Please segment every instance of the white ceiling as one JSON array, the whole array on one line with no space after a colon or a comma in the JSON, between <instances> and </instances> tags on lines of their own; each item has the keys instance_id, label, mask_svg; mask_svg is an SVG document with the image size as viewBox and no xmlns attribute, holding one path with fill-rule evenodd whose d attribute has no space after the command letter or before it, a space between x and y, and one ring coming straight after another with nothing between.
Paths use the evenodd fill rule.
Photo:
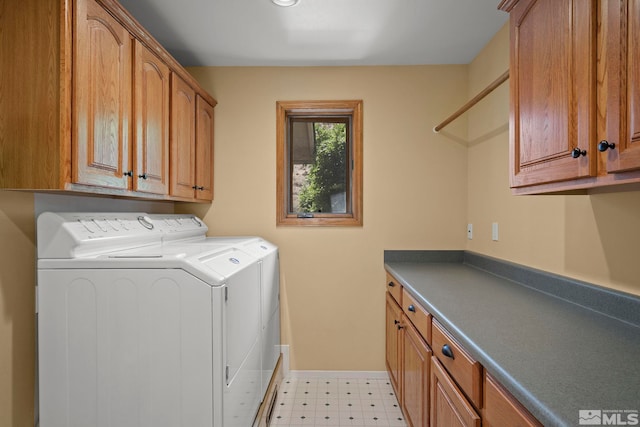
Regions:
<instances>
[{"instance_id":1,"label":"white ceiling","mask_svg":"<svg viewBox=\"0 0 640 427\"><path fill-rule=\"evenodd\" d=\"M507 20L508 14L497 10L498 0L301 0L298 5L287 8L277 7L267 0L120 0L124 7L184 66L278 66L463 64L470 62Z\"/></svg>"}]
</instances>

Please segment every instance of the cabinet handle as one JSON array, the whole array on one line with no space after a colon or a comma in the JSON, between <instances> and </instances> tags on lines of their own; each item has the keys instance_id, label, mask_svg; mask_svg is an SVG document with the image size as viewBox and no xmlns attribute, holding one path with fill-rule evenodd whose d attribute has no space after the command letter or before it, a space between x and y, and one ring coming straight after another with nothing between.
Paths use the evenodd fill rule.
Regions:
<instances>
[{"instance_id":1,"label":"cabinet handle","mask_svg":"<svg viewBox=\"0 0 640 427\"><path fill-rule=\"evenodd\" d=\"M413 312L415 313L416 311L414 305L409 305L408 307L408 311Z\"/></svg>"},{"instance_id":2,"label":"cabinet handle","mask_svg":"<svg viewBox=\"0 0 640 427\"><path fill-rule=\"evenodd\" d=\"M398 323L397 325L397 329L400 330L404 328L404 326L402 324Z\"/></svg>"},{"instance_id":3,"label":"cabinet handle","mask_svg":"<svg viewBox=\"0 0 640 427\"><path fill-rule=\"evenodd\" d=\"M443 355L452 359L454 359L454 355L452 350L449 346L448 344L444 344L442 348L442 353Z\"/></svg>"},{"instance_id":4,"label":"cabinet handle","mask_svg":"<svg viewBox=\"0 0 640 427\"><path fill-rule=\"evenodd\" d=\"M197 188L202 191L203 189L204 191L204 186L201 186Z\"/></svg>"},{"instance_id":5,"label":"cabinet handle","mask_svg":"<svg viewBox=\"0 0 640 427\"><path fill-rule=\"evenodd\" d=\"M191 189L198 190L204 190L204 186L199 186L195 185L191 187L193 188Z\"/></svg>"},{"instance_id":6,"label":"cabinet handle","mask_svg":"<svg viewBox=\"0 0 640 427\"><path fill-rule=\"evenodd\" d=\"M396 319L394 319L394 324L396 325L400 323L400 321Z\"/></svg>"},{"instance_id":7,"label":"cabinet handle","mask_svg":"<svg viewBox=\"0 0 640 427\"><path fill-rule=\"evenodd\" d=\"M146 173L142 173L144 174L138 175L138 177L144 179L142 180L146 180L148 177L148 175Z\"/></svg>"},{"instance_id":8,"label":"cabinet handle","mask_svg":"<svg viewBox=\"0 0 640 427\"><path fill-rule=\"evenodd\" d=\"M609 142L605 140L601 140L603 141L600 141L597 147L598 149L598 151L603 152L607 151L609 149L615 149L615 143L609 143Z\"/></svg>"},{"instance_id":9,"label":"cabinet handle","mask_svg":"<svg viewBox=\"0 0 640 427\"><path fill-rule=\"evenodd\" d=\"M580 149L576 147L571 152L571 157L575 158L576 159L582 156L586 156L587 154L586 150L580 150Z\"/></svg>"},{"instance_id":10,"label":"cabinet handle","mask_svg":"<svg viewBox=\"0 0 640 427\"><path fill-rule=\"evenodd\" d=\"M131 171L127 171L123 173L123 176L133 177L133 171L129 170Z\"/></svg>"},{"instance_id":11,"label":"cabinet handle","mask_svg":"<svg viewBox=\"0 0 640 427\"><path fill-rule=\"evenodd\" d=\"M391 282L388 283L388 286L391 287L395 287L395 283L391 281Z\"/></svg>"}]
</instances>

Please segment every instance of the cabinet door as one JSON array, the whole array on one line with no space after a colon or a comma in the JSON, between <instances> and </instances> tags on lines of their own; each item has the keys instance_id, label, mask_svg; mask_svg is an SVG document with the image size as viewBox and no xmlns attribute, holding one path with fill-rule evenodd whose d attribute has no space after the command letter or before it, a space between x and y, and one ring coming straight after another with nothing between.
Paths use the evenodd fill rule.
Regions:
<instances>
[{"instance_id":1,"label":"cabinet door","mask_svg":"<svg viewBox=\"0 0 640 427\"><path fill-rule=\"evenodd\" d=\"M125 28L93 0L80 0L76 3L74 49L74 104L73 111L72 178L74 183L120 188L129 188L129 178L126 174L130 169L129 143L130 129L132 58L131 36Z\"/></svg>"},{"instance_id":2,"label":"cabinet door","mask_svg":"<svg viewBox=\"0 0 640 427\"><path fill-rule=\"evenodd\" d=\"M524 427L541 427L541 424L523 408L521 404L514 398L495 380L487 374L485 374L484 381L484 405L482 417L483 427L499 427L503 426Z\"/></svg>"},{"instance_id":3,"label":"cabinet door","mask_svg":"<svg viewBox=\"0 0 640 427\"><path fill-rule=\"evenodd\" d=\"M196 199L213 201L213 173L214 151L214 108L200 96L196 96L196 141L195 178L196 191L195 194Z\"/></svg>"},{"instance_id":4,"label":"cabinet door","mask_svg":"<svg viewBox=\"0 0 640 427\"><path fill-rule=\"evenodd\" d=\"M595 153L595 84L596 0L522 0L513 7L510 15L511 29L511 99L510 134L511 186L516 187L592 176L596 175L597 157ZM577 148L582 155L573 159L571 151Z\"/></svg>"},{"instance_id":5,"label":"cabinet door","mask_svg":"<svg viewBox=\"0 0 640 427\"><path fill-rule=\"evenodd\" d=\"M142 44L136 41L135 46L135 75L134 79L135 101L134 112L135 116L134 137L135 144L134 155L134 190L162 194L168 194L169 170L169 97L170 84L169 80L170 72L168 66Z\"/></svg>"},{"instance_id":6,"label":"cabinet door","mask_svg":"<svg viewBox=\"0 0 640 427\"><path fill-rule=\"evenodd\" d=\"M480 427L481 423L480 417L451 379L438 360L434 356L431 359L431 398L430 415L431 427Z\"/></svg>"},{"instance_id":7,"label":"cabinet door","mask_svg":"<svg viewBox=\"0 0 640 427\"><path fill-rule=\"evenodd\" d=\"M409 427L427 427L429 423L429 368L431 353L430 349L414 327L413 327L405 316L404 329L402 359L402 388L403 398L401 404Z\"/></svg>"},{"instance_id":8,"label":"cabinet door","mask_svg":"<svg viewBox=\"0 0 640 427\"><path fill-rule=\"evenodd\" d=\"M402 318L402 310L389 293L386 293L386 362L387 368L391 382L400 403L402 397L402 393L400 389L400 374L401 362L400 358L401 340L402 335L399 328Z\"/></svg>"},{"instance_id":9,"label":"cabinet door","mask_svg":"<svg viewBox=\"0 0 640 427\"><path fill-rule=\"evenodd\" d=\"M606 135L607 142L616 144L614 148L607 150L607 172L620 172L640 169L640 0L608 0L603 3L606 29L606 49L607 85L606 100L607 104Z\"/></svg>"},{"instance_id":10,"label":"cabinet door","mask_svg":"<svg viewBox=\"0 0 640 427\"><path fill-rule=\"evenodd\" d=\"M173 72L171 82L172 87L171 110L171 134L170 147L171 151L170 170L170 195L189 198L194 198L195 176L195 122L196 102L194 90Z\"/></svg>"}]
</instances>

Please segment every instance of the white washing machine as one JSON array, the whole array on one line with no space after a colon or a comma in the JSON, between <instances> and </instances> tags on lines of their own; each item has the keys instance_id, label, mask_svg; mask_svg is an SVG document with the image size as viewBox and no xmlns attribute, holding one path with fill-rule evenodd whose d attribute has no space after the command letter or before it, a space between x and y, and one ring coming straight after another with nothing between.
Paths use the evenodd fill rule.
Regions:
<instances>
[{"instance_id":1,"label":"white washing machine","mask_svg":"<svg viewBox=\"0 0 640 427\"><path fill-rule=\"evenodd\" d=\"M38 219L38 307L40 422L41 427L74 426L168 426L246 427L251 425L263 396L262 377L261 262L257 257L226 243L203 242L207 229L198 218L185 216L161 223L142 213L42 213Z\"/></svg>"}]
</instances>

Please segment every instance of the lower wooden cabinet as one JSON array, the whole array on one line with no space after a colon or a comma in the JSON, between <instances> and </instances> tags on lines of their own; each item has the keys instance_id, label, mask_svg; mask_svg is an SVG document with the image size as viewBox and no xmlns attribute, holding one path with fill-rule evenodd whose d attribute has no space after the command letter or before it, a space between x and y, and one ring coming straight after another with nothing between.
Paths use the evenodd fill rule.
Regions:
<instances>
[{"instance_id":1,"label":"lower wooden cabinet","mask_svg":"<svg viewBox=\"0 0 640 427\"><path fill-rule=\"evenodd\" d=\"M480 427L481 423L481 418L465 397L461 391L450 377L437 358L431 357L431 394L430 417L430 426L435 427Z\"/></svg>"},{"instance_id":2,"label":"lower wooden cabinet","mask_svg":"<svg viewBox=\"0 0 640 427\"><path fill-rule=\"evenodd\" d=\"M409 427L427 427L429 424L429 386L430 360L432 353L429 347L412 324L405 320L402 327L403 332L402 341L402 360L401 379L402 401L401 406L406 420Z\"/></svg>"},{"instance_id":3,"label":"lower wooden cabinet","mask_svg":"<svg viewBox=\"0 0 640 427\"><path fill-rule=\"evenodd\" d=\"M494 379L489 375L485 373L483 386L484 394L484 407L482 413L483 427L499 427L503 426L520 427L541 427L542 425L507 391Z\"/></svg>"},{"instance_id":4,"label":"lower wooden cabinet","mask_svg":"<svg viewBox=\"0 0 640 427\"><path fill-rule=\"evenodd\" d=\"M386 337L386 367L408 427L481 427L539 427L543 426L515 398L494 379L485 370L449 332L418 303L419 299L414 298L393 276L387 274L386 311L385 333Z\"/></svg>"},{"instance_id":5,"label":"lower wooden cabinet","mask_svg":"<svg viewBox=\"0 0 640 427\"><path fill-rule=\"evenodd\" d=\"M401 347L401 343L402 331L400 325L402 318L402 310L391 294L387 292L386 297L386 325L385 329L386 337L386 364L391 383L399 400L402 394L400 388Z\"/></svg>"}]
</instances>

